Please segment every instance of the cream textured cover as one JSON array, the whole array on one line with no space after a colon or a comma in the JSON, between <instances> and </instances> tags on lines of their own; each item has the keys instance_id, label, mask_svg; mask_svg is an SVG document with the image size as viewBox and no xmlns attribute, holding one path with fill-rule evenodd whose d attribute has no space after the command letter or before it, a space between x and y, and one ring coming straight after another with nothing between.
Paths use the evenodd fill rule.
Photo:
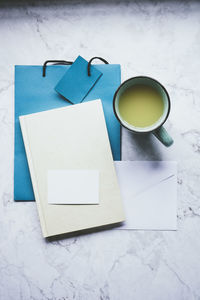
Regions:
<instances>
[{"instance_id":1,"label":"cream textured cover","mask_svg":"<svg viewBox=\"0 0 200 300\"><path fill-rule=\"evenodd\" d=\"M109 142L107 130L102 107L101 100L95 100L90 102L78 104L62 108L21 116L20 121L32 182L43 234L44 237L52 236L71 232L120 222L124 220L124 216L118 184ZM54 205L48 204L47 197L47 172L54 169L88 169L100 171L99 197L100 201L98 205Z\"/></svg>"}]
</instances>

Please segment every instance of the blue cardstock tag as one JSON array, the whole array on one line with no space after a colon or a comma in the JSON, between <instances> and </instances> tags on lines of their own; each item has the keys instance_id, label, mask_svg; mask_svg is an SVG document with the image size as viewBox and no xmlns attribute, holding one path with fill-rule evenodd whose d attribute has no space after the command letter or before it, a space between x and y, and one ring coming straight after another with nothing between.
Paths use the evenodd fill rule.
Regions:
<instances>
[{"instance_id":1,"label":"blue cardstock tag","mask_svg":"<svg viewBox=\"0 0 200 300\"><path fill-rule=\"evenodd\" d=\"M98 69L91 65L91 76L88 76L87 68L88 64L88 63L83 57L79 56L78 57L74 62L70 68L69 68L61 79L57 84L55 88L56 91L63 96L69 101L74 104L76 104L82 102L92 88L100 77L102 76L102 71L101 73Z\"/></svg>"}]
</instances>

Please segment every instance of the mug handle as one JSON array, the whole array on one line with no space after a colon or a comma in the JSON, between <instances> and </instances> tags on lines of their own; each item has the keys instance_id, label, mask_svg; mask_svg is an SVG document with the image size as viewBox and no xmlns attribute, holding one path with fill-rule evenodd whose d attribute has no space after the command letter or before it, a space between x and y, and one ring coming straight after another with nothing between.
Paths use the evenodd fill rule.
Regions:
<instances>
[{"instance_id":1,"label":"mug handle","mask_svg":"<svg viewBox=\"0 0 200 300\"><path fill-rule=\"evenodd\" d=\"M160 127L153 132L153 133L161 143L162 143L167 147L171 146L173 143L174 142L170 135L167 133L166 129L162 126Z\"/></svg>"}]
</instances>

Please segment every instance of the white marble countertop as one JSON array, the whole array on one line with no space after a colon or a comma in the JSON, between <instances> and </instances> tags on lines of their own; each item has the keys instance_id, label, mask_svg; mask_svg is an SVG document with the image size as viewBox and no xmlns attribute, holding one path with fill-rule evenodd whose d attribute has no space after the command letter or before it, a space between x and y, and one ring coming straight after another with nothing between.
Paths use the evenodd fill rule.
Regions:
<instances>
[{"instance_id":1,"label":"white marble countertop","mask_svg":"<svg viewBox=\"0 0 200 300\"><path fill-rule=\"evenodd\" d=\"M0 3L0 231L0 300L39 299L123 300L136 299L169 300L200 299L200 141L200 2L186 1L175 2L139 1L44 1L39 2L30 1L8 1L6 5ZM178 160L178 232L145 231L107 231L51 242L45 241L42 237L35 203L14 203L13 198L13 146L14 128L13 123L14 101L13 92L14 88L13 69L14 64L41 64L47 59L66 59L73 60L79 53L87 59L97 55L106 58L110 63L121 63L123 79L137 75L148 75L157 79L165 85L171 97L172 109L166 127L175 140L174 145L168 149L161 145L153 136L145 137L135 136L123 130L123 160Z\"/></svg>"}]
</instances>

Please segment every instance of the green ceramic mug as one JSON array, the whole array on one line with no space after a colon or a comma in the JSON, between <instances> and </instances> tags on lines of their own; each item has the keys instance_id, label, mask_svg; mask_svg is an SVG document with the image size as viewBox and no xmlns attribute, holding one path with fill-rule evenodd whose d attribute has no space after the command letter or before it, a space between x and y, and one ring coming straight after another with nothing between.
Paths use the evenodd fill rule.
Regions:
<instances>
[{"instance_id":1,"label":"green ceramic mug","mask_svg":"<svg viewBox=\"0 0 200 300\"><path fill-rule=\"evenodd\" d=\"M169 115L170 109L170 98L168 93L164 86L156 80L152 78L144 76L137 76L139 77L134 77L127 80L121 84L115 93L113 101L113 106L114 112L121 125L131 131L137 133L145 134L148 133L153 133L158 139L161 142L168 147L173 144L173 140L162 125L164 124L167 119ZM159 118L152 124L146 127L134 126L125 120L122 116L119 109L119 100L123 102L123 98L124 92L131 88L134 89L134 86L138 86L138 85L147 87L153 89L159 95L163 102L163 109Z\"/></svg>"}]
</instances>

